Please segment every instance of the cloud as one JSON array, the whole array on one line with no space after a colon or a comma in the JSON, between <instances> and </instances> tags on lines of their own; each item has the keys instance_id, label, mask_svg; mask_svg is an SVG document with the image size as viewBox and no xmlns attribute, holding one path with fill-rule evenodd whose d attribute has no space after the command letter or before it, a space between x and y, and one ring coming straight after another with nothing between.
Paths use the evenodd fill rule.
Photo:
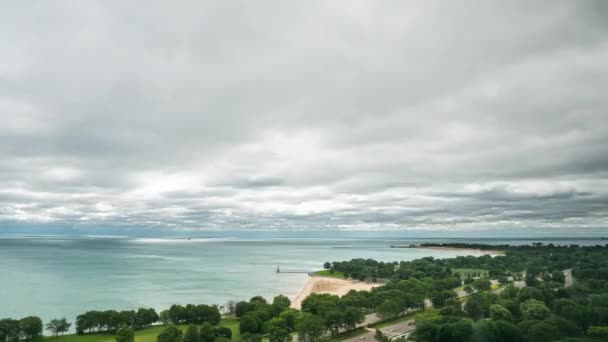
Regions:
<instances>
[{"instance_id":1,"label":"cloud","mask_svg":"<svg viewBox=\"0 0 608 342\"><path fill-rule=\"evenodd\" d=\"M51 4L15 2L2 5L0 23L0 227L19 223L93 227L106 226L153 227L184 229L369 229L537 227L606 227L608 219L608 102L603 90L608 88L608 23L605 1L554 1L550 5L524 1L507 2L468 1L449 4L429 1L352 3L346 1L297 4L273 1L262 4L189 1L176 4L153 2L144 7L119 1L96 1L85 5L57 0Z\"/></svg>"}]
</instances>

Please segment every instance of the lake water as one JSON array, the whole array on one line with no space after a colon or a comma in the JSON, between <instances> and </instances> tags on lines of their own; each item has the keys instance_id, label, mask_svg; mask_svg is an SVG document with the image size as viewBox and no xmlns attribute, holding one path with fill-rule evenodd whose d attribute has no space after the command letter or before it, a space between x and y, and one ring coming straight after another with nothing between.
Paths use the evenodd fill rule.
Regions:
<instances>
[{"instance_id":1,"label":"lake water","mask_svg":"<svg viewBox=\"0 0 608 342\"><path fill-rule=\"evenodd\" d=\"M247 299L254 295L272 296L282 294L293 297L299 292L307 280L306 274L278 274L274 271L278 265L283 270L313 271L320 269L324 261L339 261L354 258L372 258L385 261L410 260L426 256L445 258L464 254L466 252L400 248L390 248L390 245L417 243L425 240L390 238L381 239L365 238L196 238L188 239L152 238L35 237L0 237L0 318L7 317L19 318L28 315L39 315L45 322L52 318L65 316L72 321L79 313L94 309L133 309L143 306L163 310L174 304L223 304L229 300ZM530 243L525 241L493 240L489 243Z\"/></svg>"}]
</instances>

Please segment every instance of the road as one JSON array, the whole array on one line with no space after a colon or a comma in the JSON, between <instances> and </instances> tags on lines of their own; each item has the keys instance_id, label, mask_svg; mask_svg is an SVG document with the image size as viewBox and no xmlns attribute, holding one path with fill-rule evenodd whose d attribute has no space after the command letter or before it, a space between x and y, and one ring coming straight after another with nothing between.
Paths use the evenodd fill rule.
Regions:
<instances>
[{"instance_id":1,"label":"road","mask_svg":"<svg viewBox=\"0 0 608 342\"><path fill-rule=\"evenodd\" d=\"M414 323L414 319L412 319L402 322L396 323L392 325L381 328L379 329L384 335L390 339L401 337L408 337L412 333L415 328ZM368 332L362 335L356 336L349 339L345 340L345 342L375 342L375 329L367 328Z\"/></svg>"}]
</instances>

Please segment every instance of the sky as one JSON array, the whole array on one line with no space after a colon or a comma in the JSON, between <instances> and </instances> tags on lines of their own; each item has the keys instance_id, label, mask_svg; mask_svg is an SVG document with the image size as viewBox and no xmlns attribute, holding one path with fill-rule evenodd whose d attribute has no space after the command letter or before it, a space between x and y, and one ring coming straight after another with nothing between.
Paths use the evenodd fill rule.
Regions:
<instances>
[{"instance_id":1,"label":"sky","mask_svg":"<svg viewBox=\"0 0 608 342\"><path fill-rule=\"evenodd\" d=\"M70 1L0 1L0 230L31 226L187 230L380 230L563 229L608 228L608 1L578 1L228 1Z\"/></svg>"}]
</instances>

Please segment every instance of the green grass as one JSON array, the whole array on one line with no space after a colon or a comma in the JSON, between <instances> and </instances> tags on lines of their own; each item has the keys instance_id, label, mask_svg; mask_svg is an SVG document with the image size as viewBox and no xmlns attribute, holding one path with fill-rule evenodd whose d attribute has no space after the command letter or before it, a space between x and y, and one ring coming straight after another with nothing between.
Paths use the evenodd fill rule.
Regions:
<instances>
[{"instance_id":1,"label":"green grass","mask_svg":"<svg viewBox=\"0 0 608 342\"><path fill-rule=\"evenodd\" d=\"M368 333L368 332L364 327L360 327L353 330L347 331L339 334L334 337L329 338L324 341L338 342L347 340L354 337L362 335Z\"/></svg>"},{"instance_id":2,"label":"green grass","mask_svg":"<svg viewBox=\"0 0 608 342\"><path fill-rule=\"evenodd\" d=\"M342 272L336 271L332 274L329 270L322 270L320 271L314 272L314 275L326 277L341 278L345 278L345 276Z\"/></svg>"},{"instance_id":3,"label":"green grass","mask_svg":"<svg viewBox=\"0 0 608 342\"><path fill-rule=\"evenodd\" d=\"M462 278L466 278L467 277L467 273L471 274L476 273L481 274L481 277L488 277L488 270L483 269L463 268L455 268L453 269L452 270L452 274L456 273L460 274Z\"/></svg>"},{"instance_id":4,"label":"green grass","mask_svg":"<svg viewBox=\"0 0 608 342\"><path fill-rule=\"evenodd\" d=\"M115 342L115 334L91 334L89 335L68 335L60 336L57 338L47 336L44 340L46 341L69 342ZM161 333L165 328L162 326L154 326L152 327L135 331L135 342L157 342L157 335ZM219 325L227 327L231 329L233 334L232 341L240 341L239 327L238 329L239 323L237 319L223 319ZM186 331L187 325L181 325L179 326L182 331Z\"/></svg>"},{"instance_id":5,"label":"green grass","mask_svg":"<svg viewBox=\"0 0 608 342\"><path fill-rule=\"evenodd\" d=\"M378 329L381 328L406 321L414 317L418 312L411 312L406 314L384 319L375 323L371 324L368 325L369 328L374 328Z\"/></svg>"}]
</instances>

